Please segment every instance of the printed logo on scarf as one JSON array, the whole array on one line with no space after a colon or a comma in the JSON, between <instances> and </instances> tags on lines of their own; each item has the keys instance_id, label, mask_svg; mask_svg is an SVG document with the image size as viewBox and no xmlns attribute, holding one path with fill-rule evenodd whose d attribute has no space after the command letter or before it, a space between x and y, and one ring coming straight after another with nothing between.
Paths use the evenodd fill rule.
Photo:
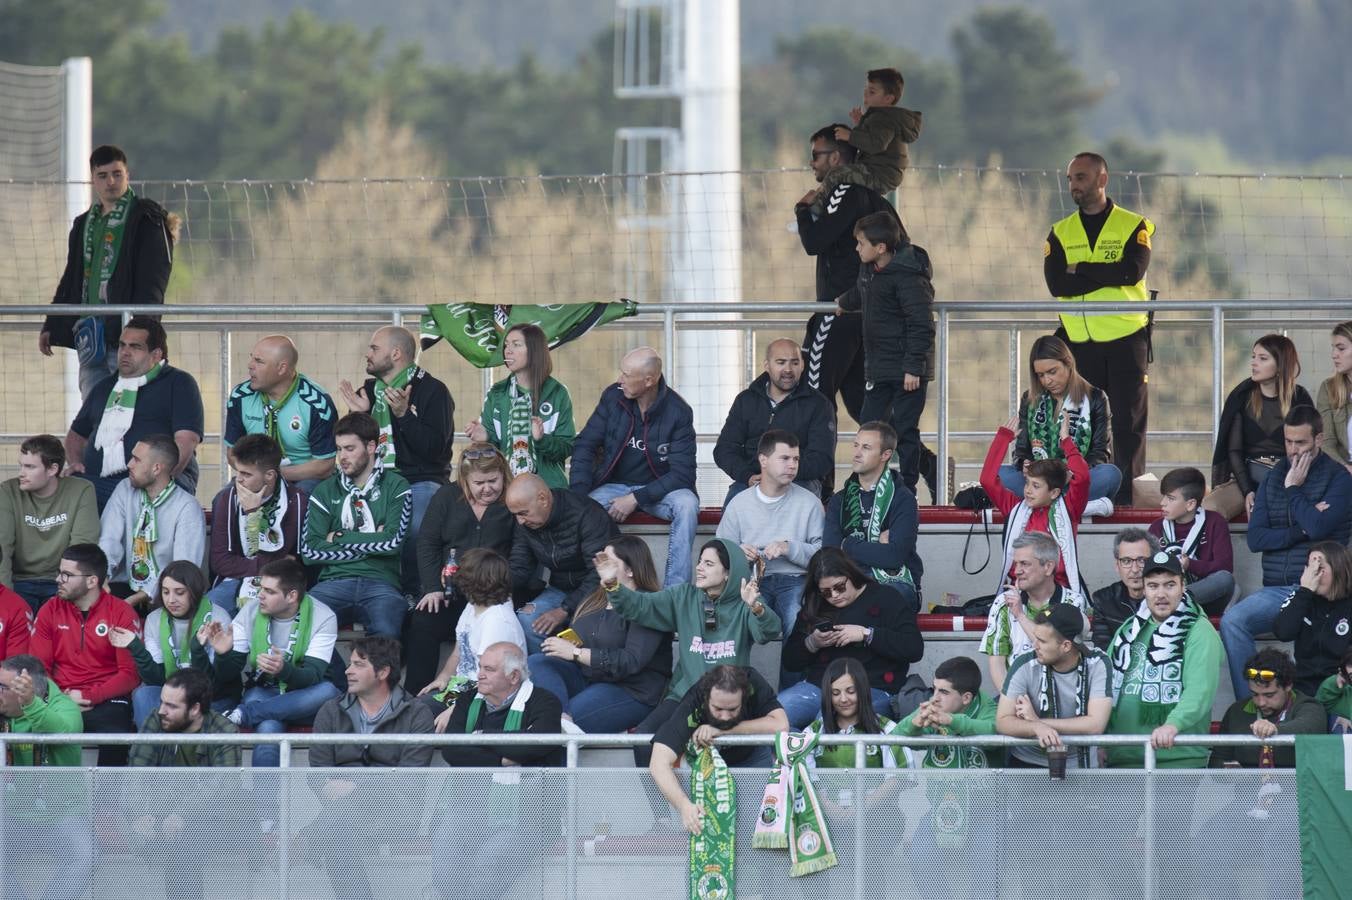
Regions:
<instances>
[{"instance_id":1,"label":"printed logo on scarf","mask_svg":"<svg viewBox=\"0 0 1352 900\"><path fill-rule=\"evenodd\" d=\"M798 837L797 844L798 849L802 854L809 855L815 854L820 849L821 843L820 837L814 830L806 826Z\"/></svg>"},{"instance_id":2,"label":"printed logo on scarf","mask_svg":"<svg viewBox=\"0 0 1352 900\"><path fill-rule=\"evenodd\" d=\"M702 876L697 883L698 896L703 900L727 900L730 896L729 888L726 878L719 872L710 872Z\"/></svg>"}]
</instances>

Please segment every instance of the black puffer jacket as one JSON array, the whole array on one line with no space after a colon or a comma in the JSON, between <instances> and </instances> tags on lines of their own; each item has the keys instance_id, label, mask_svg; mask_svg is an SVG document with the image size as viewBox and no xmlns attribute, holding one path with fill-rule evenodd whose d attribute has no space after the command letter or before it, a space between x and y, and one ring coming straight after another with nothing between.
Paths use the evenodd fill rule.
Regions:
<instances>
[{"instance_id":1,"label":"black puffer jacket","mask_svg":"<svg viewBox=\"0 0 1352 900\"><path fill-rule=\"evenodd\" d=\"M769 375L765 372L736 397L714 447L714 462L737 483L745 484L751 476L759 473L758 444L765 432L773 428L789 431L800 439L800 459L797 482L819 481L833 472L836 431L835 415L830 401L820 392L810 387L805 379L801 379L792 391L772 409L768 395Z\"/></svg>"},{"instance_id":2,"label":"black puffer jacket","mask_svg":"<svg viewBox=\"0 0 1352 900\"><path fill-rule=\"evenodd\" d=\"M1273 634L1281 641L1293 641L1296 666L1295 686L1302 692L1313 697L1324 679L1337 671L1342 657L1352 639L1352 597L1345 597L1332 601L1300 586L1281 606L1272 627Z\"/></svg>"},{"instance_id":3,"label":"black puffer jacket","mask_svg":"<svg viewBox=\"0 0 1352 900\"><path fill-rule=\"evenodd\" d=\"M120 255L109 281L107 301L110 305L139 305L162 304L171 272L177 220L155 201L137 196L125 228ZM53 304L82 305L84 228L88 215L87 211L75 219L68 238L68 257L64 271L53 298ZM74 324L78 317L89 313L83 308L75 315L48 315L43 326L44 331L49 332L52 346L74 348ZM117 348L121 327L121 316L105 317L105 341L110 348Z\"/></svg>"},{"instance_id":4,"label":"black puffer jacket","mask_svg":"<svg viewBox=\"0 0 1352 900\"><path fill-rule=\"evenodd\" d=\"M1089 414L1092 428L1089 449L1083 454L1088 467L1112 462L1111 410L1106 393L1099 388L1091 386L1089 397ZM1020 400L1019 417L1020 425L1012 456L1012 464L1021 469L1022 462L1033 458L1030 436L1027 427L1029 395L1025 391ZM1072 435L1079 419L1079 406L1073 406L1069 410ZM1059 444L1054 450L1054 455L1060 456Z\"/></svg>"},{"instance_id":5,"label":"black puffer jacket","mask_svg":"<svg viewBox=\"0 0 1352 900\"><path fill-rule=\"evenodd\" d=\"M571 615L581 601L599 587L600 582L593 564L593 558L620 533L606 510L588 496L566 489L553 489L553 508L546 523L538 530L519 524L514 533L510 564L514 588L514 600L518 608L531 598L527 596L541 566L549 570L548 584L564 593L563 608Z\"/></svg>"},{"instance_id":6,"label":"black puffer jacket","mask_svg":"<svg viewBox=\"0 0 1352 900\"><path fill-rule=\"evenodd\" d=\"M863 316L866 379L871 382L900 382L906 374L916 375L925 380L933 380L935 373L935 326L932 308L934 293L932 283L932 267L926 250L913 244L901 246L888 265L880 272L871 264L862 264L854 287L837 299L838 305L847 312L860 312Z\"/></svg>"}]
</instances>

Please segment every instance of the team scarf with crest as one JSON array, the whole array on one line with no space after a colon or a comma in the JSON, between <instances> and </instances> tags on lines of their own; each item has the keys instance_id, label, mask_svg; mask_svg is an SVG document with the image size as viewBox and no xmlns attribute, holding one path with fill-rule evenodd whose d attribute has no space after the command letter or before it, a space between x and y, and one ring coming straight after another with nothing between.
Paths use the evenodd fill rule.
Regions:
<instances>
[{"instance_id":1,"label":"team scarf with crest","mask_svg":"<svg viewBox=\"0 0 1352 900\"><path fill-rule=\"evenodd\" d=\"M103 414L95 435L94 446L102 452L101 477L111 477L127 470L127 463L123 440L133 421L139 389L162 374L164 364L162 360L143 375L129 378L119 376L107 398Z\"/></svg>"},{"instance_id":2,"label":"team scarf with crest","mask_svg":"<svg viewBox=\"0 0 1352 900\"><path fill-rule=\"evenodd\" d=\"M191 619L185 634L182 647L177 646L174 639L172 617L166 608L162 607L159 623L159 637L165 675L166 679L171 676L180 668L189 668L192 643L203 624L212 620L212 603L204 598L199 601L197 609Z\"/></svg>"},{"instance_id":3,"label":"team scarf with crest","mask_svg":"<svg viewBox=\"0 0 1352 900\"><path fill-rule=\"evenodd\" d=\"M862 490L857 474L851 474L845 485L843 532L848 535L857 535L872 543L879 541L890 505L895 495L895 481L892 471L885 467L874 489L873 502L867 522L863 521L861 496ZM875 567L870 570L873 578L881 584L903 583L914 586L914 580L908 568L904 564L899 570L890 571Z\"/></svg>"},{"instance_id":4,"label":"team scarf with crest","mask_svg":"<svg viewBox=\"0 0 1352 900\"><path fill-rule=\"evenodd\" d=\"M778 767L771 775L762 803L753 838L753 848L789 848L792 878L832 868L837 862L825 820L820 808L807 763L818 743L819 735L813 730L800 733L781 733L776 736L775 747Z\"/></svg>"},{"instance_id":5,"label":"team scarf with crest","mask_svg":"<svg viewBox=\"0 0 1352 900\"><path fill-rule=\"evenodd\" d=\"M371 472L364 485L360 487L347 475L339 470L340 487L346 492L340 512L340 520L344 531L356 531L373 534L377 529L371 509L368 497L376 491L383 472L381 457L377 454L373 459Z\"/></svg>"},{"instance_id":6,"label":"team scarf with crest","mask_svg":"<svg viewBox=\"0 0 1352 900\"><path fill-rule=\"evenodd\" d=\"M286 647L282 651L285 660L293 664L306 655L312 635L313 626L314 602L310 595L306 594L301 598L297 612L292 620ZM257 657L271 650L270 626L273 619L258 608L256 612L251 631L246 667L247 672L257 672ZM277 679L279 693L286 693L287 682Z\"/></svg>"},{"instance_id":7,"label":"team scarf with crest","mask_svg":"<svg viewBox=\"0 0 1352 900\"><path fill-rule=\"evenodd\" d=\"M1163 724L1177 702L1182 690L1182 665L1187 638L1193 625L1201 615L1201 611L1189 593L1185 593L1177 610L1163 622L1155 623L1146 601L1142 600L1136 612L1115 634L1108 653L1113 668L1112 687L1113 700L1116 704L1127 678L1132 675L1142 684L1139 696L1142 724L1151 729ZM1141 640L1142 634L1153 624L1154 628L1147 643ZM1144 660L1137 659L1137 654L1144 652Z\"/></svg>"},{"instance_id":8,"label":"team scarf with crest","mask_svg":"<svg viewBox=\"0 0 1352 900\"><path fill-rule=\"evenodd\" d=\"M284 548L285 538L282 524L289 507L285 480L279 479L272 495L252 512L246 512L235 496L238 507L238 521L244 555L251 560L261 551L275 552Z\"/></svg>"},{"instance_id":9,"label":"team scarf with crest","mask_svg":"<svg viewBox=\"0 0 1352 900\"><path fill-rule=\"evenodd\" d=\"M98 214L102 208L100 201L95 201L87 215L83 233L83 280L81 296L84 303L107 303L107 287L117 263L129 213L136 198L130 187L115 204L107 216L103 217L100 230Z\"/></svg>"},{"instance_id":10,"label":"team scarf with crest","mask_svg":"<svg viewBox=\"0 0 1352 900\"><path fill-rule=\"evenodd\" d=\"M1057 414L1055 399L1047 392L1043 390L1036 404L1029 405L1026 416L1026 426L1030 440L1033 459L1059 459L1063 457L1059 442L1061 417L1071 414L1070 434L1081 454L1087 456L1092 438L1092 424L1090 414L1088 391L1072 414L1068 397Z\"/></svg>"},{"instance_id":11,"label":"team scarf with crest","mask_svg":"<svg viewBox=\"0 0 1352 900\"><path fill-rule=\"evenodd\" d=\"M694 900L731 900L735 895L735 858L736 790L730 771L716 748L704 747L692 761L690 788L692 802L703 809L701 833L690 837L690 897Z\"/></svg>"},{"instance_id":12,"label":"team scarf with crest","mask_svg":"<svg viewBox=\"0 0 1352 900\"><path fill-rule=\"evenodd\" d=\"M383 465L392 468L396 466L396 450L392 430L392 417L386 395L386 389L400 390L409 384L418 373L418 366L410 365L395 375L389 383L378 378L375 380L373 394L371 401L371 414L379 428L379 435L377 453L383 457Z\"/></svg>"},{"instance_id":13,"label":"team scarf with crest","mask_svg":"<svg viewBox=\"0 0 1352 900\"><path fill-rule=\"evenodd\" d=\"M129 582L136 591L152 592L159 575L159 569L154 550L159 537L157 515L159 509L176 491L178 485L171 481L153 501L145 489L137 489L137 495L140 505L132 535L132 551L129 569Z\"/></svg>"},{"instance_id":14,"label":"team scarf with crest","mask_svg":"<svg viewBox=\"0 0 1352 900\"><path fill-rule=\"evenodd\" d=\"M1048 509L1048 523L1051 535L1057 543L1065 569L1068 583L1065 588L1066 599L1082 598L1076 605L1083 608L1083 602L1074 527L1064 496L1059 496ZM1003 566L998 573L997 594L1001 589L1013 563L1013 541L1025 532L1033 511L1026 501L1021 500L1011 512L1007 520L1004 535L1004 555Z\"/></svg>"},{"instance_id":15,"label":"team scarf with crest","mask_svg":"<svg viewBox=\"0 0 1352 900\"><path fill-rule=\"evenodd\" d=\"M1076 648L1079 658L1076 667L1078 684L1073 708L1062 709L1055 678L1051 667L1034 659L1033 663L1039 668L1036 702L1040 718L1076 718L1087 714L1090 675L1088 671L1089 651L1077 643ZM1088 768L1090 764L1090 747L1082 745L1075 750L1080 768Z\"/></svg>"},{"instance_id":16,"label":"team scarf with crest","mask_svg":"<svg viewBox=\"0 0 1352 900\"><path fill-rule=\"evenodd\" d=\"M1167 518L1163 518L1162 525L1164 549L1175 549L1182 555L1196 560L1196 552L1203 534L1207 512L1199 506L1195 512L1195 516L1186 535L1182 539L1178 539L1174 521ZM1185 575L1185 580L1190 582L1194 581L1198 578L1189 571Z\"/></svg>"},{"instance_id":17,"label":"team scarf with crest","mask_svg":"<svg viewBox=\"0 0 1352 900\"><path fill-rule=\"evenodd\" d=\"M532 394L518 383L516 375L509 377L508 392L510 402L505 430L505 439L508 465L513 476L534 472L535 464L533 452L532 417L534 410Z\"/></svg>"}]
</instances>

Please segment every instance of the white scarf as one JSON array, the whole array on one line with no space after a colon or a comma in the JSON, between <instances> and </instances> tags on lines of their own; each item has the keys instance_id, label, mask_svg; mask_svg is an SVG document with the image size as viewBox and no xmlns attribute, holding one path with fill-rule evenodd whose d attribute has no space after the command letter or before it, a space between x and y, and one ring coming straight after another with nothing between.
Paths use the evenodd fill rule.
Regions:
<instances>
[{"instance_id":1,"label":"white scarf","mask_svg":"<svg viewBox=\"0 0 1352 900\"><path fill-rule=\"evenodd\" d=\"M1165 548L1179 548L1182 555L1195 559L1195 552L1203 534L1206 511L1198 506L1193 521L1186 536L1179 542L1176 536L1175 522L1167 518L1163 519L1162 525Z\"/></svg>"},{"instance_id":2,"label":"white scarf","mask_svg":"<svg viewBox=\"0 0 1352 900\"><path fill-rule=\"evenodd\" d=\"M94 446L102 452L102 463L101 476L110 477L126 471L127 467L123 440L133 421L135 411L134 398L130 406L116 402L105 409L95 436ZM133 378L119 377L112 392L128 392L134 397L147 382L147 373Z\"/></svg>"},{"instance_id":3,"label":"white scarf","mask_svg":"<svg viewBox=\"0 0 1352 900\"><path fill-rule=\"evenodd\" d=\"M340 512L340 520L344 531L354 530L364 533L373 533L377 531L368 496L375 498L379 497L378 485L383 469L378 456L365 485L359 488L355 484L346 474L339 473L341 486L346 492ZM359 517L356 508L359 503L363 508Z\"/></svg>"},{"instance_id":4,"label":"white scarf","mask_svg":"<svg viewBox=\"0 0 1352 900\"><path fill-rule=\"evenodd\" d=\"M1073 524L1063 497L1058 497L1049 510L1049 521L1052 536L1058 545L1069 583L1065 589L1065 597L1080 608L1084 608ZM1025 501L1020 501L1007 519L1004 537L1003 567L998 571L997 594L1003 585L1013 562L1012 556L1013 552L1012 544L1017 537L1024 533L1033 510Z\"/></svg>"},{"instance_id":5,"label":"white scarf","mask_svg":"<svg viewBox=\"0 0 1352 900\"><path fill-rule=\"evenodd\" d=\"M258 537L258 552L276 552L284 548L285 537L282 525L289 507L289 501L285 482L279 478L276 488L277 501L274 505L271 516L261 524ZM241 545L240 549L245 558L253 558L254 554L250 554L246 535L249 514L245 512L236 495L236 504ZM267 508L267 501L263 501L263 507Z\"/></svg>"}]
</instances>

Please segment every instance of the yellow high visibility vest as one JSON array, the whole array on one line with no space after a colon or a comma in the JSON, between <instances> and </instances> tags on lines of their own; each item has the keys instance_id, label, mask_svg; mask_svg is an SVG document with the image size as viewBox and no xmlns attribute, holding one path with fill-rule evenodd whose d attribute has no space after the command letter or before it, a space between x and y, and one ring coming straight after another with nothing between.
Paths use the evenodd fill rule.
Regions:
<instances>
[{"instance_id":1,"label":"yellow high visibility vest","mask_svg":"<svg viewBox=\"0 0 1352 900\"><path fill-rule=\"evenodd\" d=\"M1136 239L1148 247L1155 228L1152 222L1136 213L1114 205L1092 250L1078 210L1056 223L1053 232L1063 247L1068 265L1083 262L1117 262L1139 224L1144 222L1145 228ZM1147 325L1147 314L1120 313L1093 315L1078 313L1060 315L1061 322L1070 340L1074 342L1115 340L1137 332ZM1101 287L1085 295L1058 298L1070 301L1108 301L1147 300L1149 296L1144 277L1134 285Z\"/></svg>"}]
</instances>

